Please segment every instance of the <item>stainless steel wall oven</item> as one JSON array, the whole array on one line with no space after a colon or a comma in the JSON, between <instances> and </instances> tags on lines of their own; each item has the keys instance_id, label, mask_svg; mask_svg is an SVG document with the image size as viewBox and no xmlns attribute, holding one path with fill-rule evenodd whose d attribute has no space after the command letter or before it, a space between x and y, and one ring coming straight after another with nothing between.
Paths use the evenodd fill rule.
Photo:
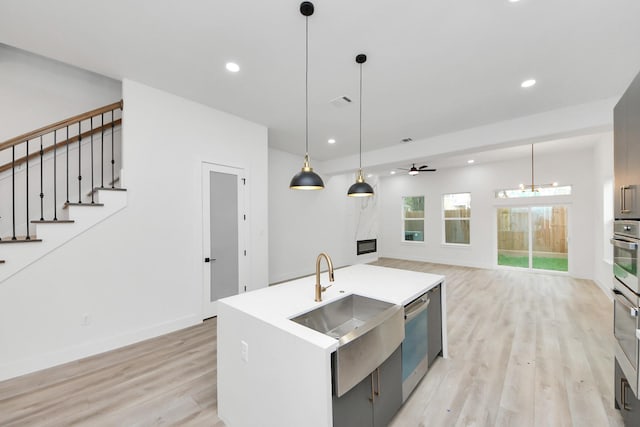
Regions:
<instances>
[{"instance_id":1,"label":"stainless steel wall oven","mask_svg":"<svg viewBox=\"0 0 640 427\"><path fill-rule=\"evenodd\" d=\"M638 277L638 254L640 242L640 221L619 220L614 222L614 236L611 240L613 247L613 269L615 278L624 284L636 294L640 292Z\"/></svg>"},{"instance_id":2,"label":"stainless steel wall oven","mask_svg":"<svg viewBox=\"0 0 640 427\"><path fill-rule=\"evenodd\" d=\"M636 333L640 328L639 318L640 308L640 293L638 277L638 253L640 246L640 221L619 220L614 222L614 237L610 240L613 246L614 298L614 333L616 340L615 354L619 364L626 377L630 387L637 397L640 380L638 373L640 354L640 341Z\"/></svg>"}]
</instances>

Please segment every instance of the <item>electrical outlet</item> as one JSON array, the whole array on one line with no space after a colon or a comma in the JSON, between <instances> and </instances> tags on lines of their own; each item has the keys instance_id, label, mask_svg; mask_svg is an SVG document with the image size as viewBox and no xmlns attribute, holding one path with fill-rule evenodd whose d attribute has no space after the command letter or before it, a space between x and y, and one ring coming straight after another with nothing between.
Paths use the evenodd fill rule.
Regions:
<instances>
[{"instance_id":1,"label":"electrical outlet","mask_svg":"<svg viewBox=\"0 0 640 427\"><path fill-rule=\"evenodd\" d=\"M248 362L248 343L244 341L241 341L241 359L246 362Z\"/></svg>"}]
</instances>

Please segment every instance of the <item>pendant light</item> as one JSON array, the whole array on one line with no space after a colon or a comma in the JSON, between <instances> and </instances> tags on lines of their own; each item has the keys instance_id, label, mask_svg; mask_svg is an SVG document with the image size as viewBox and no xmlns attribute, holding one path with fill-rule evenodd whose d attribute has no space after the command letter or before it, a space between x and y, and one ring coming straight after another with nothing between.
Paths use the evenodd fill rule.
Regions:
<instances>
[{"instance_id":1,"label":"pendant light","mask_svg":"<svg viewBox=\"0 0 640 427\"><path fill-rule=\"evenodd\" d=\"M305 154L304 163L301 171L294 176L290 183L290 189L301 190L319 190L324 188L324 184L320 176L314 172L310 165L308 150L308 120L309 122L308 82L308 17L314 13L314 5L310 2L305 1L300 4L300 11L306 20L306 35L305 56L306 60L305 65Z\"/></svg>"},{"instance_id":2,"label":"pendant light","mask_svg":"<svg viewBox=\"0 0 640 427\"><path fill-rule=\"evenodd\" d=\"M559 186L559 182L555 182L546 184L535 184L534 173L534 146L532 143L531 148L531 185L520 184L520 189L523 193L528 192L532 193L535 195L551 195L551 193L545 190ZM544 194L541 193L541 189L542 191Z\"/></svg>"},{"instance_id":3,"label":"pendant light","mask_svg":"<svg viewBox=\"0 0 640 427\"><path fill-rule=\"evenodd\" d=\"M520 189L524 192L528 190L529 191L533 193L537 193L538 192L538 188L536 188L534 178L534 146L532 143L531 148L531 185L528 185L520 184ZM537 186L540 187L542 186Z\"/></svg>"},{"instance_id":4,"label":"pendant light","mask_svg":"<svg viewBox=\"0 0 640 427\"><path fill-rule=\"evenodd\" d=\"M367 59L366 55L362 54L356 55L356 61L360 66L360 118L360 124L359 131L360 135L359 140L360 140L359 155L359 166L358 175L356 181L349 189L347 195L350 197L368 197L373 196L374 192L372 187L367 183L365 182L362 170L362 65Z\"/></svg>"}]
</instances>

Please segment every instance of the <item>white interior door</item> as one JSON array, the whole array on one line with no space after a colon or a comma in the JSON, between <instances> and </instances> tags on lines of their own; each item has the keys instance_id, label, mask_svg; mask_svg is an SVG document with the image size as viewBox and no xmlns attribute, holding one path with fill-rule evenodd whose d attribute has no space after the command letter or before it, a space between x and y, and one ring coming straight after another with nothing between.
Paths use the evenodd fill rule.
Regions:
<instances>
[{"instance_id":1,"label":"white interior door","mask_svg":"<svg viewBox=\"0 0 640 427\"><path fill-rule=\"evenodd\" d=\"M244 203L244 173L243 169L203 162L202 171L203 205L203 259L204 263L203 304L203 318L208 318L217 315L216 300L237 294L244 289L243 283L245 250L243 242L245 224Z\"/></svg>"}]
</instances>

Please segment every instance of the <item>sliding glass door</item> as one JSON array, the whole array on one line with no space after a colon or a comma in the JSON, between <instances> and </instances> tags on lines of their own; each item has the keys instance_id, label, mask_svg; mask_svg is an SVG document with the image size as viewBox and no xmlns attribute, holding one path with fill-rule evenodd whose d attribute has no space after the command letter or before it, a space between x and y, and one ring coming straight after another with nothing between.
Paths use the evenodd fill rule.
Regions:
<instances>
[{"instance_id":1,"label":"sliding glass door","mask_svg":"<svg viewBox=\"0 0 640 427\"><path fill-rule=\"evenodd\" d=\"M515 207L513 208L498 208L498 265L528 268L530 263L529 228L529 208Z\"/></svg>"},{"instance_id":2,"label":"sliding glass door","mask_svg":"<svg viewBox=\"0 0 640 427\"><path fill-rule=\"evenodd\" d=\"M534 269L558 271L568 271L568 208L564 206L531 206L527 207L513 207L497 208L497 221L498 265Z\"/></svg>"}]
</instances>

